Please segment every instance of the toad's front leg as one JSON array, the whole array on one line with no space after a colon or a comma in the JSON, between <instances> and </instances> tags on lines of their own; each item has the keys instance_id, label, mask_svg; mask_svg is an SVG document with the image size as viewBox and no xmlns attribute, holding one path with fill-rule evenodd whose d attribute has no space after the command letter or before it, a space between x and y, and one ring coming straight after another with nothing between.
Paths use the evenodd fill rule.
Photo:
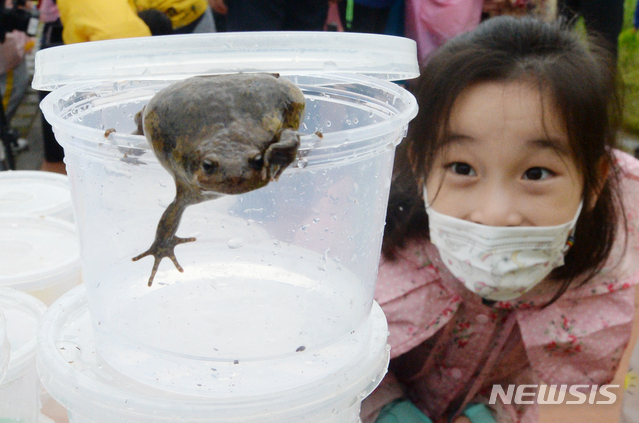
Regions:
<instances>
[{"instance_id":1,"label":"toad's front leg","mask_svg":"<svg viewBox=\"0 0 639 423\"><path fill-rule=\"evenodd\" d=\"M163 258L167 257L171 259L178 271L183 272L183 268L179 264L175 256L174 249L179 244L196 241L196 238L180 238L175 236L184 210L191 203L184 202L179 194L176 198L167 208L159 221L154 242L147 251L131 259L135 261L147 256L152 255L155 259L151 274L147 286L151 286L157 271L160 263Z\"/></svg>"},{"instance_id":2,"label":"toad's front leg","mask_svg":"<svg viewBox=\"0 0 639 423\"><path fill-rule=\"evenodd\" d=\"M285 129L280 132L278 142L271 144L265 154L265 169L268 173L268 177L272 180L277 180L286 167L293 162L297 155L298 149L300 145L300 135L297 131L290 129Z\"/></svg>"}]
</instances>

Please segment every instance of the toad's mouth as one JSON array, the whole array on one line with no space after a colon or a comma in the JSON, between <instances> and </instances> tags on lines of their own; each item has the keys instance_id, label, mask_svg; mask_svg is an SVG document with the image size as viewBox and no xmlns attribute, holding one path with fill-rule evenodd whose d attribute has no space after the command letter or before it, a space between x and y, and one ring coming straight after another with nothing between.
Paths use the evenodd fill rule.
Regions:
<instances>
[{"instance_id":1,"label":"toad's mouth","mask_svg":"<svg viewBox=\"0 0 639 423\"><path fill-rule=\"evenodd\" d=\"M225 194L229 195L242 194L262 187L268 184L270 179L261 172L253 171L249 178L246 175L219 177L214 178L208 177L198 179L198 185L202 193Z\"/></svg>"}]
</instances>

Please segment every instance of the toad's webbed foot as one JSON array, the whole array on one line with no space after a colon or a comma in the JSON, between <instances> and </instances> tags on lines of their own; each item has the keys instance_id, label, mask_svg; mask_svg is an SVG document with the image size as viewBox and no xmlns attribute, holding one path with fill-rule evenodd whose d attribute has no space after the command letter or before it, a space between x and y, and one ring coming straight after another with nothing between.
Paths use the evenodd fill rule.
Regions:
<instances>
[{"instance_id":1,"label":"toad's webbed foot","mask_svg":"<svg viewBox=\"0 0 639 423\"><path fill-rule=\"evenodd\" d=\"M180 238L176 236L173 236L167 239L156 240L147 251L131 259L135 261L147 256L152 255L155 259L151 274L148 282L148 286L151 286L157 271L160 263L163 258L167 257L171 259L178 271L183 272L183 268L179 264L175 256L174 250L175 246L183 243L192 242L197 239L192 237L188 238Z\"/></svg>"}]
</instances>

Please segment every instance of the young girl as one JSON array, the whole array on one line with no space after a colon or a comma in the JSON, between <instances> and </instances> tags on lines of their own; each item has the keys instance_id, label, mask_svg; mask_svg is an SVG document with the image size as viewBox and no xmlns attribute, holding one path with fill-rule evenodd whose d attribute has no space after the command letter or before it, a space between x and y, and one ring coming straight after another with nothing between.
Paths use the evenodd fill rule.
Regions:
<instances>
[{"instance_id":1,"label":"young girl","mask_svg":"<svg viewBox=\"0 0 639 423\"><path fill-rule=\"evenodd\" d=\"M376 295L388 318L392 361L384 383L363 403L362 420L384 422L537 422L537 404L517 404L494 394L527 385L523 402L536 401L538 384L589 385L583 392L590 393L590 386L610 383L616 372L630 336L634 312L634 286L639 280L639 163L629 155L612 149L616 133L614 72L601 49L587 45L573 33L556 25L528 19L502 17L488 20L473 31L452 40L431 57L414 89L421 109L398 150Z\"/></svg>"}]
</instances>

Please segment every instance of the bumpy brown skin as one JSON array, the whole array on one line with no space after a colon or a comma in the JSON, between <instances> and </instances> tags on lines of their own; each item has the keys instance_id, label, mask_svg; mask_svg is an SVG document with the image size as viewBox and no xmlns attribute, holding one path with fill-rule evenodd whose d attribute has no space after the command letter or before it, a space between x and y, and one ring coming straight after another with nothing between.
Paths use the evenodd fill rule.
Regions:
<instances>
[{"instance_id":1,"label":"bumpy brown skin","mask_svg":"<svg viewBox=\"0 0 639 423\"><path fill-rule=\"evenodd\" d=\"M227 75L195 77L173 84L157 93L136 117L138 131L142 130L161 164L173 175L176 185L176 197L163 214L157 228L155 240L149 250L135 257L133 262L151 254L156 259L147 285L151 286L161 260L165 257L170 258L179 271L183 271L174 254L174 247L182 243L195 241L195 238L175 237L183 211L190 205L217 198L226 194L240 194L265 186L270 180L276 180L287 166L295 159L300 142L298 129L302 120L305 102L302 91L291 82L270 74L233 74Z\"/></svg>"}]
</instances>

